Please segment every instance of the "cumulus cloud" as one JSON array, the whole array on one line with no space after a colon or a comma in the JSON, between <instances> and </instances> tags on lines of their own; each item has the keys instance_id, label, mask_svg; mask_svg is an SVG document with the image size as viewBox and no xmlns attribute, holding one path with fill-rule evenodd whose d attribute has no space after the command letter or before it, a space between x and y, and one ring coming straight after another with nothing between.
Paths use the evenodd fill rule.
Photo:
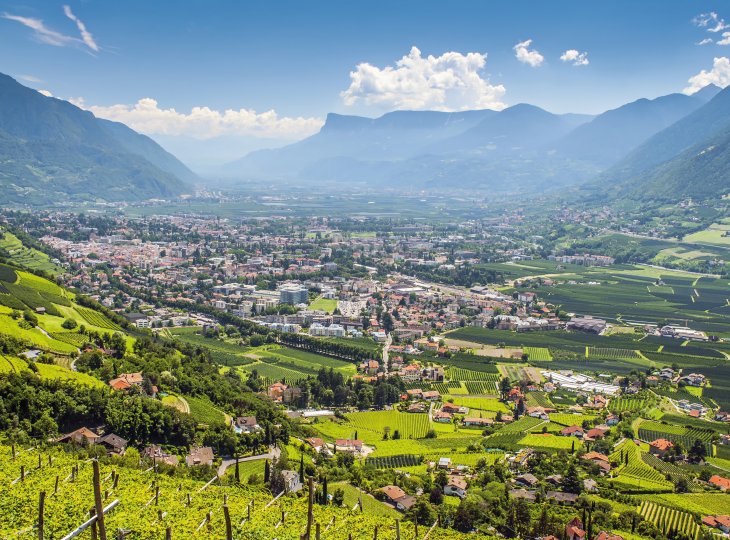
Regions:
<instances>
[{"instance_id":1,"label":"cumulus cloud","mask_svg":"<svg viewBox=\"0 0 730 540\"><path fill-rule=\"evenodd\" d=\"M529 47L532 43L532 38L514 45L513 49L517 59L521 62L529 65L532 67L538 67L544 62L544 56L534 49L530 51Z\"/></svg>"},{"instance_id":2,"label":"cumulus cloud","mask_svg":"<svg viewBox=\"0 0 730 540\"><path fill-rule=\"evenodd\" d=\"M53 94L49 91L45 89L39 89L38 92L43 95L47 97L53 97Z\"/></svg>"},{"instance_id":3,"label":"cumulus cloud","mask_svg":"<svg viewBox=\"0 0 730 540\"><path fill-rule=\"evenodd\" d=\"M571 49L566 51L560 56L560 60L567 63L571 63L575 66L581 66L588 65L589 61L587 57L588 53L586 52L580 52L574 49Z\"/></svg>"},{"instance_id":4,"label":"cumulus cloud","mask_svg":"<svg viewBox=\"0 0 730 540\"><path fill-rule=\"evenodd\" d=\"M268 138L299 138L313 134L322 126L324 120L317 118L291 117L281 117L273 110L258 113L254 110L246 109L220 111L203 106L194 108L188 113L178 111L173 108L161 108L156 100L151 98L142 98L132 105L120 104L108 106L87 105L83 99L73 99L69 101L101 118L121 122L140 132L151 135L183 135L204 140L226 135L249 136Z\"/></svg>"},{"instance_id":5,"label":"cumulus cloud","mask_svg":"<svg viewBox=\"0 0 730 540\"><path fill-rule=\"evenodd\" d=\"M692 22L698 27L706 29L709 32L716 33L724 30L730 28L720 16L715 12L706 12L708 13L703 13L695 17Z\"/></svg>"},{"instance_id":6,"label":"cumulus cloud","mask_svg":"<svg viewBox=\"0 0 730 540\"><path fill-rule=\"evenodd\" d=\"M352 106L360 102L365 104L394 109L431 110L451 111L481 108L501 109L506 106L501 100L506 91L504 85L493 85L481 73L486 63L487 54L472 52L464 54L457 52L446 52L437 57L432 55L423 58L420 50L415 46L393 66L381 68L367 63L360 63L350 74L350 86L339 94L346 106Z\"/></svg>"},{"instance_id":7,"label":"cumulus cloud","mask_svg":"<svg viewBox=\"0 0 730 540\"><path fill-rule=\"evenodd\" d=\"M689 85L682 91L686 94L693 94L711 83L723 88L730 85L730 60L726 57L714 57L713 66L711 70L702 70L697 74L688 79Z\"/></svg>"},{"instance_id":8,"label":"cumulus cloud","mask_svg":"<svg viewBox=\"0 0 730 540\"><path fill-rule=\"evenodd\" d=\"M717 41L718 46L719 45L730 45L730 32L724 32L722 35L722 39Z\"/></svg>"},{"instance_id":9,"label":"cumulus cloud","mask_svg":"<svg viewBox=\"0 0 730 540\"><path fill-rule=\"evenodd\" d=\"M84 23L74 15L69 5L64 5L63 8L66 17L73 21L76 25L80 33L82 40L87 47L96 52L98 52L99 48L92 35L87 29Z\"/></svg>"}]
</instances>

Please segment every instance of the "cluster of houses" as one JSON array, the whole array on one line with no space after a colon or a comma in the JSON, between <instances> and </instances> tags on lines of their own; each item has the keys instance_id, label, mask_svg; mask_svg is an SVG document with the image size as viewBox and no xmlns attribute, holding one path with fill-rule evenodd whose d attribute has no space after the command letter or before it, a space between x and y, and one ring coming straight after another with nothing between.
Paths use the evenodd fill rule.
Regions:
<instances>
[{"instance_id":1,"label":"cluster of houses","mask_svg":"<svg viewBox=\"0 0 730 540\"><path fill-rule=\"evenodd\" d=\"M57 438L52 442L72 444L80 446L97 445L105 448L108 456L123 456L127 449L128 441L114 433L100 434L86 427L82 427L76 430ZM191 467L204 465L212 466L214 461L213 449L208 447L193 446L185 457L186 464ZM157 445L150 445L141 452L141 457L150 459L158 463L162 463L173 466L177 466L179 462L179 456L167 452Z\"/></svg>"}]
</instances>

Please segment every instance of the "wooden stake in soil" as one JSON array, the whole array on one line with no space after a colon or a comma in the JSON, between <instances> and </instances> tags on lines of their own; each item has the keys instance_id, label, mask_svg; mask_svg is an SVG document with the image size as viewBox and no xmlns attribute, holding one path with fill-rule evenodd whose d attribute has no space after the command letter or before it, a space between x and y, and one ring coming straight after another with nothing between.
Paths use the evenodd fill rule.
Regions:
<instances>
[{"instance_id":1,"label":"wooden stake in soil","mask_svg":"<svg viewBox=\"0 0 730 540\"><path fill-rule=\"evenodd\" d=\"M102 502L102 498L100 482L99 464L97 460L92 461L93 471L93 482L95 505L95 509L97 517L96 523L97 523L100 540L107 540L104 519L104 511Z\"/></svg>"},{"instance_id":2,"label":"wooden stake in soil","mask_svg":"<svg viewBox=\"0 0 730 540\"><path fill-rule=\"evenodd\" d=\"M60 476L56 475L55 480L54 490L54 494L58 492L59 481L59 477Z\"/></svg>"},{"instance_id":3,"label":"wooden stake in soil","mask_svg":"<svg viewBox=\"0 0 730 540\"><path fill-rule=\"evenodd\" d=\"M223 508L226 531L226 540L232 540L233 536L232 531L231 519L228 505L224 503Z\"/></svg>"},{"instance_id":4,"label":"wooden stake in soil","mask_svg":"<svg viewBox=\"0 0 730 540\"><path fill-rule=\"evenodd\" d=\"M168 540L172 540L172 532L171 527L167 527L166 530L165 539Z\"/></svg>"},{"instance_id":5,"label":"wooden stake in soil","mask_svg":"<svg viewBox=\"0 0 730 540\"><path fill-rule=\"evenodd\" d=\"M400 540L400 520L398 519L396 519L396 540Z\"/></svg>"},{"instance_id":6,"label":"wooden stake in soil","mask_svg":"<svg viewBox=\"0 0 730 540\"><path fill-rule=\"evenodd\" d=\"M45 498L46 494L44 490L39 493L38 525L38 540L44 540L44 516Z\"/></svg>"}]
</instances>

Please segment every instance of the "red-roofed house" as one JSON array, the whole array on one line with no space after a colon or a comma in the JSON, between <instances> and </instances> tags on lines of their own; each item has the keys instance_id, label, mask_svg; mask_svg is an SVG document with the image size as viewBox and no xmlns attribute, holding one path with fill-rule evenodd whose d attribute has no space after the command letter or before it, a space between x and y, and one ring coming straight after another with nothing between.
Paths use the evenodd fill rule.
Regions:
<instances>
[{"instance_id":1,"label":"red-roofed house","mask_svg":"<svg viewBox=\"0 0 730 540\"><path fill-rule=\"evenodd\" d=\"M653 441L649 444L649 450L651 454L663 457L670 449L674 447L674 444L670 441L666 439L661 438Z\"/></svg>"}]
</instances>

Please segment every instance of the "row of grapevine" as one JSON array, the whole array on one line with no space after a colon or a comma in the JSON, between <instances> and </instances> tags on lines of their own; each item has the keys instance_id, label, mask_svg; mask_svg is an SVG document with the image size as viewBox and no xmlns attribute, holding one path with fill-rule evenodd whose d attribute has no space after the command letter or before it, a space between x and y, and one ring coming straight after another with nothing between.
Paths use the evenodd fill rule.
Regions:
<instances>
[{"instance_id":1,"label":"row of grapevine","mask_svg":"<svg viewBox=\"0 0 730 540\"><path fill-rule=\"evenodd\" d=\"M691 538L695 539L701 534L701 528L695 520L694 516L688 512L678 510L647 501L643 501L639 509L639 514L646 520L657 526L665 536L671 537L677 533L681 533Z\"/></svg>"},{"instance_id":2,"label":"row of grapevine","mask_svg":"<svg viewBox=\"0 0 730 540\"><path fill-rule=\"evenodd\" d=\"M366 464L374 466L376 468L393 468L417 466L422 462L421 456L409 454L403 454L401 455L397 455L381 457L370 457L366 458Z\"/></svg>"}]
</instances>

